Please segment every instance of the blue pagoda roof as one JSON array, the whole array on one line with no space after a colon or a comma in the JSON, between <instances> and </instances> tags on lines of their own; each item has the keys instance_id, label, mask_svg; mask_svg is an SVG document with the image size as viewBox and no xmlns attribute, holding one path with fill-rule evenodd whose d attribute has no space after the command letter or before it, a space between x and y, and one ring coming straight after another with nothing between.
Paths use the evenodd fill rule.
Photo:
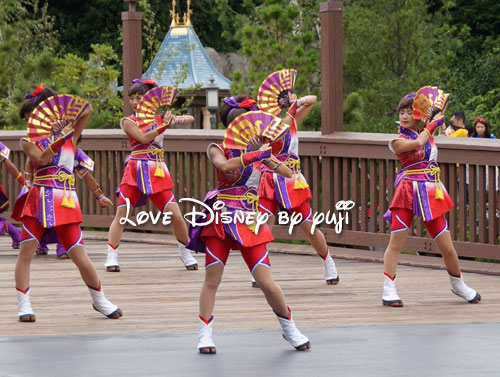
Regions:
<instances>
[{"instance_id":1,"label":"blue pagoda roof","mask_svg":"<svg viewBox=\"0 0 500 377\"><path fill-rule=\"evenodd\" d=\"M175 86L181 89L193 88L198 85L205 88L210 82L212 76L219 89L230 89L231 81L218 72L209 58L204 49L192 26L174 26L170 28L150 66L142 77L154 79L161 86Z\"/></svg>"}]
</instances>

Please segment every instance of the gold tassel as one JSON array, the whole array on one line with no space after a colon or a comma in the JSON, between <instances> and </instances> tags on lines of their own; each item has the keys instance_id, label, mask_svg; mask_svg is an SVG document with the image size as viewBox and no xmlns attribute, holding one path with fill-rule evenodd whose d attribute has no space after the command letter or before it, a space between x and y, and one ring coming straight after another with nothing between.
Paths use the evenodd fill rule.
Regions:
<instances>
[{"instance_id":1,"label":"gold tassel","mask_svg":"<svg viewBox=\"0 0 500 377\"><path fill-rule=\"evenodd\" d=\"M155 170L154 176L157 177L164 177L164 173L162 168L159 167L161 166L157 166Z\"/></svg>"},{"instance_id":2,"label":"gold tassel","mask_svg":"<svg viewBox=\"0 0 500 377\"><path fill-rule=\"evenodd\" d=\"M256 225L256 223L254 222L250 224L249 223L248 228L254 233L255 233Z\"/></svg>"},{"instance_id":3,"label":"gold tassel","mask_svg":"<svg viewBox=\"0 0 500 377\"><path fill-rule=\"evenodd\" d=\"M61 204L63 208L64 207L67 208L71 208L70 205L70 204L66 196L64 196Z\"/></svg>"},{"instance_id":4,"label":"gold tassel","mask_svg":"<svg viewBox=\"0 0 500 377\"><path fill-rule=\"evenodd\" d=\"M68 201L68 208L74 209L76 207L73 199L70 197Z\"/></svg>"},{"instance_id":5,"label":"gold tassel","mask_svg":"<svg viewBox=\"0 0 500 377\"><path fill-rule=\"evenodd\" d=\"M300 175L298 175L298 179L296 176L294 183L294 189L304 189L309 187L309 185L304 181L302 179Z\"/></svg>"},{"instance_id":6,"label":"gold tassel","mask_svg":"<svg viewBox=\"0 0 500 377\"><path fill-rule=\"evenodd\" d=\"M435 197L437 200L444 200L444 196L443 192L441 188L441 184L439 184L436 186L436 190Z\"/></svg>"}]
</instances>

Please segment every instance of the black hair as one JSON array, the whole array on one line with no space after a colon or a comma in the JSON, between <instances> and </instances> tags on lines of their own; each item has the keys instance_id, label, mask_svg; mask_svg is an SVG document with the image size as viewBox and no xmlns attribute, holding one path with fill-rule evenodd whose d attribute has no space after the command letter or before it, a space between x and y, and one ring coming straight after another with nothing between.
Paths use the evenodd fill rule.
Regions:
<instances>
[{"instance_id":1,"label":"black hair","mask_svg":"<svg viewBox=\"0 0 500 377\"><path fill-rule=\"evenodd\" d=\"M414 97L404 96L400 101L398 104L397 109L398 112L402 110L402 109L411 108L412 108L414 101Z\"/></svg>"},{"instance_id":2,"label":"black hair","mask_svg":"<svg viewBox=\"0 0 500 377\"><path fill-rule=\"evenodd\" d=\"M464 123L464 125L466 120L465 113L462 111L457 111L451 114L451 116L453 116L458 119L462 119Z\"/></svg>"},{"instance_id":3,"label":"black hair","mask_svg":"<svg viewBox=\"0 0 500 377\"><path fill-rule=\"evenodd\" d=\"M23 119L34 110L37 106L39 104L45 100L53 96L58 95L56 91L46 86L39 95L34 98L28 99L22 103L19 111L19 115L21 119ZM36 89L34 86L32 90Z\"/></svg>"},{"instance_id":4,"label":"black hair","mask_svg":"<svg viewBox=\"0 0 500 377\"><path fill-rule=\"evenodd\" d=\"M249 108L235 108L228 105L224 104L219 111L219 117L224 126L227 128L230 123L238 116L252 110ZM248 98L251 98L251 96L247 94L240 94L235 96L235 100L239 103L243 101ZM234 111L230 111L234 109Z\"/></svg>"},{"instance_id":5,"label":"black hair","mask_svg":"<svg viewBox=\"0 0 500 377\"><path fill-rule=\"evenodd\" d=\"M128 96L137 95L143 95L149 91L150 90L156 87L156 85L150 84L139 83L135 83L130 86L128 93Z\"/></svg>"}]
</instances>

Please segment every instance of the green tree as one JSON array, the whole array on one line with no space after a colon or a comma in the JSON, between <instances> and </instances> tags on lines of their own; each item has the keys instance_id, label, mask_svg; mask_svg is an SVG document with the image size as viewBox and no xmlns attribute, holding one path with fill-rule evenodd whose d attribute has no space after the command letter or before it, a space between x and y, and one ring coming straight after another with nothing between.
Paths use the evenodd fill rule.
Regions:
<instances>
[{"instance_id":1,"label":"green tree","mask_svg":"<svg viewBox=\"0 0 500 377\"><path fill-rule=\"evenodd\" d=\"M233 74L234 85L232 91L240 90L244 88L256 94L259 86L266 76L272 72L284 68L296 68L299 72L296 82L296 92L319 94L319 69L320 65L319 36L316 26L318 15L311 17L307 5L317 9L317 1L265 0L255 9L253 14L239 14L235 18L240 27L235 33L235 38L239 40L241 44L240 52L250 60L250 66L246 80L238 71Z\"/></svg>"},{"instance_id":2,"label":"green tree","mask_svg":"<svg viewBox=\"0 0 500 377\"><path fill-rule=\"evenodd\" d=\"M344 14L344 88L347 93L357 91L364 101L364 120L368 124L363 128L378 132L394 132L395 107L402 96L425 85L435 85L442 84L443 79L450 71L449 62L455 58L457 50L462 46L461 35L466 35L467 28L459 29L455 26L450 26L450 16L447 8L442 7L432 16L428 11L426 0L380 0L376 1L366 0L352 0L346 2Z\"/></svg>"}]
</instances>

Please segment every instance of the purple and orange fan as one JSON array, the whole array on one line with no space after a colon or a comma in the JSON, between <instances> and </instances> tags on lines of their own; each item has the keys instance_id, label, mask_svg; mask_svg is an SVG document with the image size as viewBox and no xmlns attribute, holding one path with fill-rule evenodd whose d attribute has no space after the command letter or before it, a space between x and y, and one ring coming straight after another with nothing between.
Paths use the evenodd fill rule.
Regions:
<instances>
[{"instance_id":1,"label":"purple and orange fan","mask_svg":"<svg viewBox=\"0 0 500 377\"><path fill-rule=\"evenodd\" d=\"M282 69L271 74L264 80L259 89L257 99L257 104L262 111L268 112L276 116L280 115L283 106L280 106L279 99L284 98L288 104L288 93L293 92L297 71L293 69Z\"/></svg>"},{"instance_id":2,"label":"purple and orange fan","mask_svg":"<svg viewBox=\"0 0 500 377\"><path fill-rule=\"evenodd\" d=\"M89 105L87 101L77 96L71 95L57 95L49 98L42 102L34 109L29 118L28 123L28 140L31 142L35 142L52 134L52 127L55 122L62 121L69 123L77 121L83 112L87 107Z\"/></svg>"},{"instance_id":3,"label":"purple and orange fan","mask_svg":"<svg viewBox=\"0 0 500 377\"><path fill-rule=\"evenodd\" d=\"M159 86L161 87L156 87L148 91L142 98L136 110L136 122L142 132L146 132L152 128L156 121L155 117L159 108L162 106L172 106L172 105L179 90L175 87L169 86Z\"/></svg>"},{"instance_id":4,"label":"purple and orange fan","mask_svg":"<svg viewBox=\"0 0 500 377\"><path fill-rule=\"evenodd\" d=\"M289 126L282 122L281 118L275 116L269 113L261 111L251 111L243 114L234 119L229 125L224 136L223 145L225 148L246 150L249 141L255 136L259 137L260 140L266 140L266 142L271 143L279 138L289 130Z\"/></svg>"},{"instance_id":5,"label":"purple and orange fan","mask_svg":"<svg viewBox=\"0 0 500 377\"><path fill-rule=\"evenodd\" d=\"M436 87L426 86L418 90L414 98L413 109L413 118L423 120L429 119L435 114L445 108L447 104L449 99L449 95L442 90Z\"/></svg>"}]
</instances>

